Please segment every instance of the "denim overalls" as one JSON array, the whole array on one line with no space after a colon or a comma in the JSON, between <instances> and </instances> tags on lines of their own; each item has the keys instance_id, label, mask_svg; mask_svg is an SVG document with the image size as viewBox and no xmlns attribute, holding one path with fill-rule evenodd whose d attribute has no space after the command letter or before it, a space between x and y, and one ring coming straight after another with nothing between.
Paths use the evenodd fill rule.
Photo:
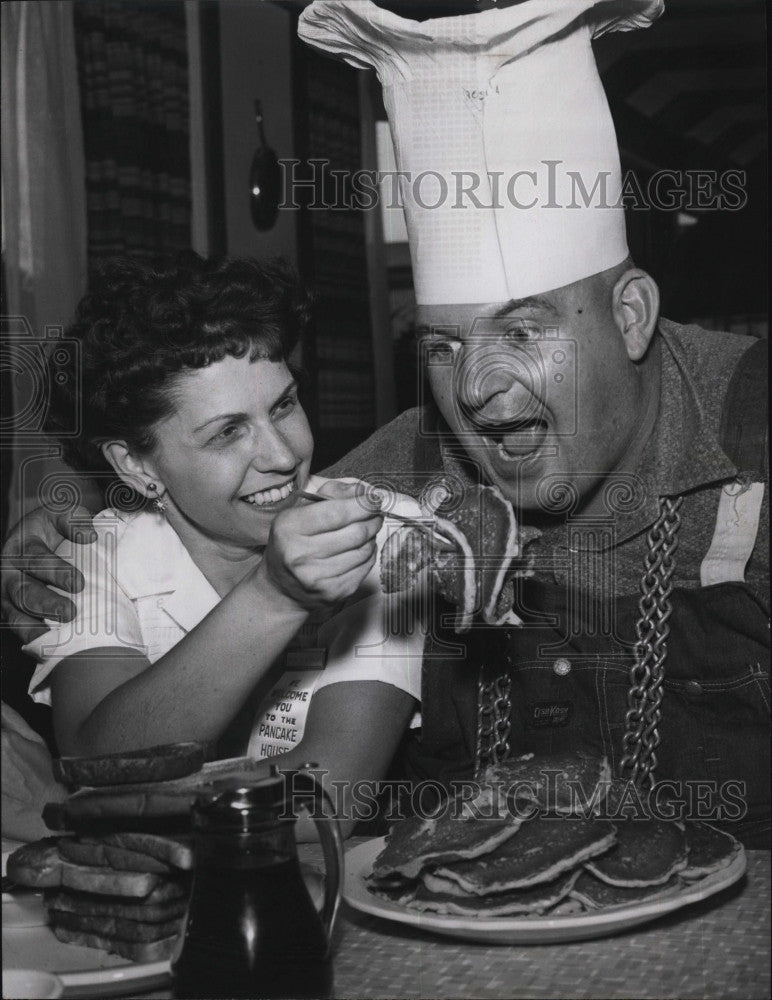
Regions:
<instances>
[{"instance_id":1,"label":"denim overalls","mask_svg":"<svg viewBox=\"0 0 772 1000\"><path fill-rule=\"evenodd\" d=\"M474 773L477 746L478 684L508 673L511 680L511 754L542 754L581 747L606 756L619 776L639 606L637 594L615 598L613 634L587 635L568 623L582 599L564 588L529 579L519 582L515 605L526 621L526 627L477 627L460 637L442 619L453 619L452 608L440 606L433 632L426 642L422 684L422 727L406 743L404 764L412 780L433 779L443 783ZM770 810L769 741L770 708L768 611L754 591L741 580L723 580L721 567L731 560L736 540L717 531L703 565L703 587L673 590L656 773L657 783L677 782L670 788L684 815L707 819L737 834L750 846L768 846ZM766 381L759 367L767 352L764 343L744 354L730 384L723 411L721 445L738 468L751 470L747 478L763 482L766 459ZM645 538L641 541L641 567L645 554ZM527 609L538 609L528 621Z\"/></svg>"}]
</instances>

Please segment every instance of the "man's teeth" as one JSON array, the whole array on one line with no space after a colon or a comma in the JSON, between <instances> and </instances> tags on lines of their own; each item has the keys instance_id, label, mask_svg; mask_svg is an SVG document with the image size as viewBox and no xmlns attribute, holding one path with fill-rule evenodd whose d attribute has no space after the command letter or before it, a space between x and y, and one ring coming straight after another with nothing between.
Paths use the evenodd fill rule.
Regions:
<instances>
[{"instance_id":1,"label":"man's teeth","mask_svg":"<svg viewBox=\"0 0 772 1000\"><path fill-rule=\"evenodd\" d=\"M259 491L249 495L240 498L248 503L259 506L276 503L287 498L295 489L295 482L294 480L280 487L277 487L262 491Z\"/></svg>"},{"instance_id":2,"label":"man's teeth","mask_svg":"<svg viewBox=\"0 0 772 1000\"><path fill-rule=\"evenodd\" d=\"M497 444L499 453L503 459L522 457L531 453L541 446L547 434L547 423L543 420L534 420L521 423L493 439Z\"/></svg>"}]
</instances>

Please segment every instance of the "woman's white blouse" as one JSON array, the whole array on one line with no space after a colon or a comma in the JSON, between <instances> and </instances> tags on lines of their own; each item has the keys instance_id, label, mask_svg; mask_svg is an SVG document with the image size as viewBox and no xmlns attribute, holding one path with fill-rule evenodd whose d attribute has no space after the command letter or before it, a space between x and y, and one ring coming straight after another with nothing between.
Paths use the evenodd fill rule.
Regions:
<instances>
[{"instance_id":1,"label":"woman's white blouse","mask_svg":"<svg viewBox=\"0 0 772 1000\"><path fill-rule=\"evenodd\" d=\"M28 690L35 701L51 704L50 674L62 659L93 649L111 647L140 651L152 663L161 658L213 609L221 599L191 557L175 531L162 515L148 511L126 514L107 508L93 519L98 539L88 547L66 542L56 551L84 574L85 588L73 598L78 612L70 623L52 623L49 631L23 648L39 661ZM307 623L284 652L284 670L255 714L248 752L250 756L273 756L300 742L312 691L336 682L374 680L391 684L420 699L421 666L424 635L411 603L400 597L386 597L379 588L378 561L356 595L339 612L320 624ZM396 524L387 520L377 538L379 550ZM417 505L406 497L399 509L418 514ZM307 488L315 492L326 480L312 476Z\"/></svg>"}]
</instances>

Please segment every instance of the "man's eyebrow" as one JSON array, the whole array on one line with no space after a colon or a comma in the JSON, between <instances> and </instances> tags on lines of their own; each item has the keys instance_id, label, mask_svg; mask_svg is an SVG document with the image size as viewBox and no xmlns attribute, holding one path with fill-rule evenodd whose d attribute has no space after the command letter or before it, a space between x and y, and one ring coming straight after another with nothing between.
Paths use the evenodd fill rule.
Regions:
<instances>
[{"instance_id":1,"label":"man's eyebrow","mask_svg":"<svg viewBox=\"0 0 772 1000\"><path fill-rule=\"evenodd\" d=\"M432 324L420 323L413 327L414 334L416 338L426 337L431 334L449 339L460 339L460 328L457 324L447 323Z\"/></svg>"},{"instance_id":2,"label":"man's eyebrow","mask_svg":"<svg viewBox=\"0 0 772 1000\"><path fill-rule=\"evenodd\" d=\"M524 309L540 309L556 315L557 310L553 304L541 296L530 296L519 299L512 299L507 302L492 315L496 319L505 317L513 312Z\"/></svg>"}]
</instances>

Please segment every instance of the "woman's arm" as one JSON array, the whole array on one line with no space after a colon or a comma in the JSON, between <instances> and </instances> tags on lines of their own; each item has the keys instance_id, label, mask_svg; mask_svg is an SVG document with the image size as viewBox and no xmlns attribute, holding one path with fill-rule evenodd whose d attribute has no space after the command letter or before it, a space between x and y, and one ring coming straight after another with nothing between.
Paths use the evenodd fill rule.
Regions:
<instances>
[{"instance_id":1,"label":"woman's arm","mask_svg":"<svg viewBox=\"0 0 772 1000\"><path fill-rule=\"evenodd\" d=\"M344 835L348 835L357 821L373 818L367 811L374 809L377 792L375 785L386 773L418 703L426 626L424 606L410 594L384 595L376 579L369 579L362 589L365 597L341 610L319 630L319 643L329 649L328 663L313 695L302 741L297 747L272 760L280 769L297 767L309 761L319 766L323 782L332 798ZM299 841L316 839L315 826L301 815L296 832ZM382 545L389 529L385 526L378 540Z\"/></svg>"},{"instance_id":2,"label":"woman's arm","mask_svg":"<svg viewBox=\"0 0 772 1000\"><path fill-rule=\"evenodd\" d=\"M335 605L355 591L375 563L375 537L381 523L352 498L287 511L276 519L262 563L239 584L188 635L151 666L145 656L122 649L95 648L63 658L52 674L52 697L55 735L62 753L78 755L94 755L183 740L213 741L222 733L253 688L280 655L312 611Z\"/></svg>"},{"instance_id":3,"label":"woman's arm","mask_svg":"<svg viewBox=\"0 0 772 1000\"><path fill-rule=\"evenodd\" d=\"M315 692L311 700L303 738L296 748L264 761L265 774L272 764L281 771L293 769L311 762L333 802L343 837L348 836L357 821L373 818L367 811L373 808L376 789L374 784L383 778L396 752L407 725L419 702L405 691L386 682L353 680L328 685ZM296 831L298 842L317 840L315 825L301 811Z\"/></svg>"},{"instance_id":4,"label":"woman's arm","mask_svg":"<svg viewBox=\"0 0 772 1000\"><path fill-rule=\"evenodd\" d=\"M328 685L315 693L311 701L304 737L298 747L272 760L281 770L310 762L318 765L321 778L334 803L344 836L348 836L357 820L374 818L366 813L373 806L375 790L372 784L383 778L395 754L408 723L417 706L416 700L408 693L390 684L377 681L353 681ZM312 824L301 822L298 828L298 840L315 839Z\"/></svg>"},{"instance_id":5,"label":"woman's arm","mask_svg":"<svg viewBox=\"0 0 772 1000\"><path fill-rule=\"evenodd\" d=\"M141 653L105 647L77 653L62 660L51 675L54 732L60 752L67 755L96 755L179 741L215 742L256 684L284 650L308 616L308 612L290 603L259 575L244 580L213 609L205 619L152 666Z\"/></svg>"}]
</instances>

